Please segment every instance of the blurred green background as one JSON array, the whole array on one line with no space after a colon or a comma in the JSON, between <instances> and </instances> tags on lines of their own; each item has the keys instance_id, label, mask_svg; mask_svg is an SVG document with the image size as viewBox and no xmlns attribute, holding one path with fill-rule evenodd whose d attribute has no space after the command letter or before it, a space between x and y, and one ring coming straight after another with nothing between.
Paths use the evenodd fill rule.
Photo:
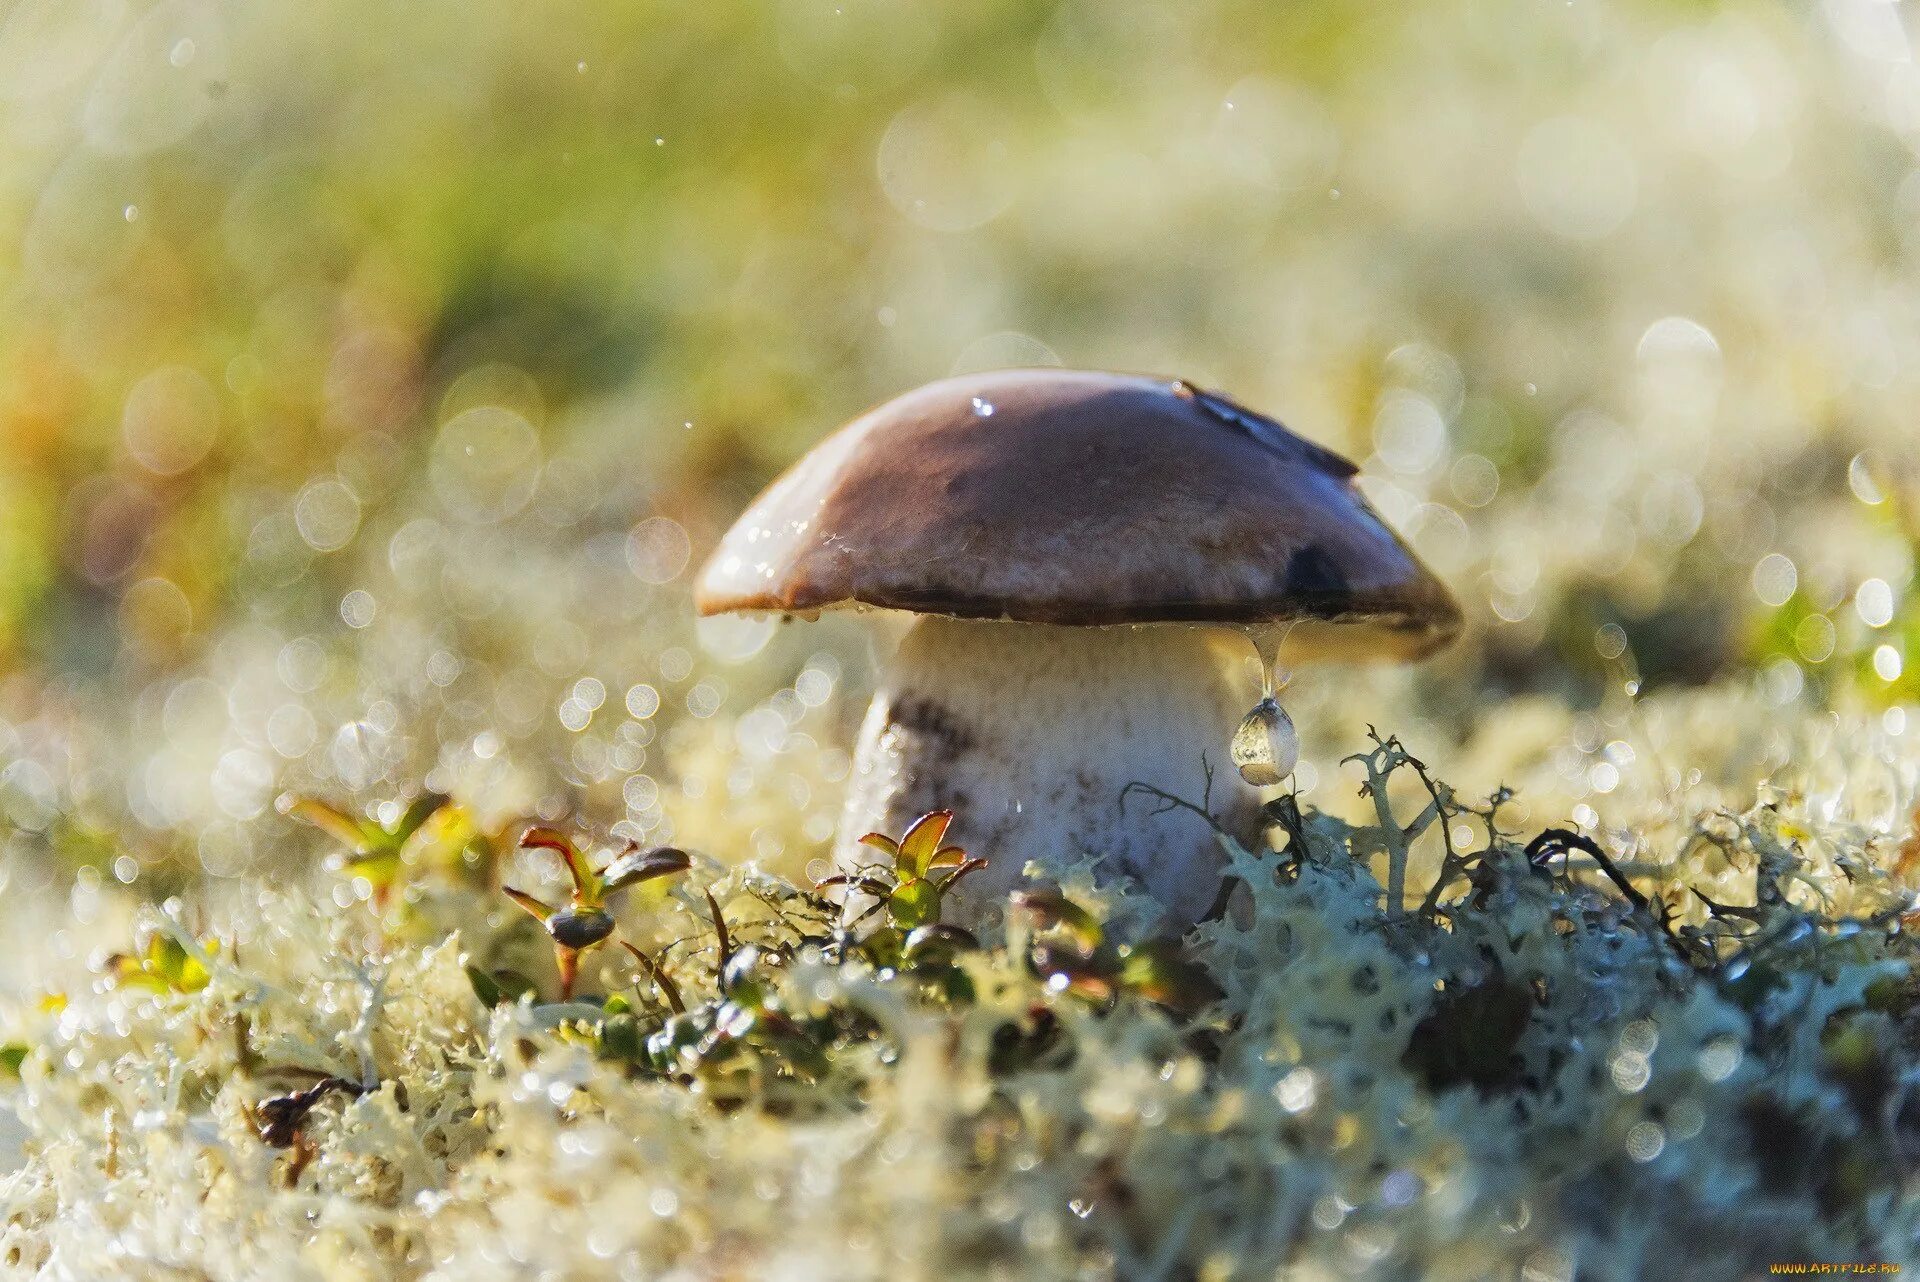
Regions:
<instances>
[{"instance_id":1,"label":"blurred green background","mask_svg":"<svg viewBox=\"0 0 1920 1282\"><path fill-rule=\"evenodd\" d=\"M1369 494L1463 597L1469 640L1417 679L1385 678L1401 720L1462 737L1509 694L1592 705L1623 671L1648 687L1750 678L1766 700L1896 705L1910 694L1912 535L1898 501L1916 466L1920 92L1906 7L1892 3L1358 3L788 0L732 5L19 0L0 4L0 824L10 846L105 851L108 829L149 834L94 861L125 881L158 866L244 872L280 788L379 797L432 779L507 812L593 806L650 836L702 805L701 836L770 857L807 854L824 838L867 658L858 626L693 625L684 588L691 569L757 487L829 429L875 401L954 371L1043 362L1163 373L1222 388L1363 462Z\"/></svg>"}]
</instances>

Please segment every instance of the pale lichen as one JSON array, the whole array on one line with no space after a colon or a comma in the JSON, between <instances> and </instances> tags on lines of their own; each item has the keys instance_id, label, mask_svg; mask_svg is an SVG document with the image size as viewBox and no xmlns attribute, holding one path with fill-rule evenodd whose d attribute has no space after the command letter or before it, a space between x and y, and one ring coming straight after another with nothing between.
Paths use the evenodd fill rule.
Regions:
<instances>
[{"instance_id":1,"label":"pale lichen","mask_svg":"<svg viewBox=\"0 0 1920 1282\"><path fill-rule=\"evenodd\" d=\"M1143 998L1056 981L1027 919L929 969L834 942L828 906L753 866L699 865L687 885L623 912L623 925L688 998L679 1018L637 968L604 958L581 981L618 999L483 1007L465 965L511 955L525 927L469 891L445 892L431 921L464 927L434 940L405 915L383 936L368 908L291 890L227 909L196 935L178 907L151 926L201 949L207 982L187 991L98 980L15 1016L24 1161L0 1186L0 1259L21 1273L178 1272L207 1277L1273 1277L1652 1277L1682 1259L1693 1276L1735 1278L1779 1259L1911 1259L1920 1216L1907 1174L1920 1146L1909 868L1885 819L1913 806L1913 758L1885 742L1734 806L1692 809L1646 764L1627 770L1619 798L1641 827L1546 836L1508 794L1471 801L1386 740L1353 763L1372 791L1354 820L1278 802L1272 850L1224 844L1242 889L1186 942L1221 994L1191 1019ZM311 1103L289 1148L262 1142L262 1102L325 1076L344 1084ZM1117 940L1142 917L1070 876L1065 888ZM1872 799L1873 814L1849 814L1847 780ZM1388 894L1394 864L1406 870L1404 901Z\"/></svg>"}]
</instances>

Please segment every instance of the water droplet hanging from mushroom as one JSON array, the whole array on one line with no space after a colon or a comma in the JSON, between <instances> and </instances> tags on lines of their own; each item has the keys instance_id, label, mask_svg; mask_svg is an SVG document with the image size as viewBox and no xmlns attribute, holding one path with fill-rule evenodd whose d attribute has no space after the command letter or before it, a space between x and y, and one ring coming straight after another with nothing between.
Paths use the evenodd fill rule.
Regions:
<instances>
[{"instance_id":1,"label":"water droplet hanging from mushroom","mask_svg":"<svg viewBox=\"0 0 1920 1282\"><path fill-rule=\"evenodd\" d=\"M1230 758L1244 780L1250 785L1262 787L1280 784L1293 772L1298 760L1298 740L1291 718L1270 695L1262 699L1240 724L1230 743Z\"/></svg>"},{"instance_id":2,"label":"water droplet hanging from mushroom","mask_svg":"<svg viewBox=\"0 0 1920 1282\"><path fill-rule=\"evenodd\" d=\"M1298 738L1290 716L1279 705L1275 694L1287 685L1287 676L1278 669L1278 655L1291 625L1248 629L1260 664L1263 697L1237 727L1230 743L1230 759L1246 783L1258 787L1278 785L1292 774L1298 761Z\"/></svg>"}]
</instances>

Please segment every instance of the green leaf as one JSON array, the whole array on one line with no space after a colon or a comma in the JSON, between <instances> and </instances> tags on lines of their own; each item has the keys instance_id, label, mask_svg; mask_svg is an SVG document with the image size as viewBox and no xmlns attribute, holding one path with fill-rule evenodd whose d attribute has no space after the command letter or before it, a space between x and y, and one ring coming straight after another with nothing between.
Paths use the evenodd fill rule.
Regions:
<instances>
[{"instance_id":1,"label":"green leaf","mask_svg":"<svg viewBox=\"0 0 1920 1282\"><path fill-rule=\"evenodd\" d=\"M384 891L398 881L403 865L397 852L381 850L368 854L345 857L337 857L330 861L332 867L356 877L364 878L375 891Z\"/></svg>"},{"instance_id":2,"label":"green leaf","mask_svg":"<svg viewBox=\"0 0 1920 1282\"><path fill-rule=\"evenodd\" d=\"M977 998L975 984L967 972L956 966L942 966L933 982L942 998L950 1003L969 1003Z\"/></svg>"},{"instance_id":3,"label":"green leaf","mask_svg":"<svg viewBox=\"0 0 1920 1282\"><path fill-rule=\"evenodd\" d=\"M450 803L451 799L442 793L426 792L416 799L402 815L392 834L396 844L403 844L432 818Z\"/></svg>"},{"instance_id":4,"label":"green leaf","mask_svg":"<svg viewBox=\"0 0 1920 1282\"><path fill-rule=\"evenodd\" d=\"M942 841L954 817L951 810L935 810L922 816L912 824L899 842L896 857L896 872L900 879L924 878L936 857L942 850Z\"/></svg>"},{"instance_id":5,"label":"green leaf","mask_svg":"<svg viewBox=\"0 0 1920 1282\"><path fill-rule=\"evenodd\" d=\"M1047 944L1035 946L1033 954L1034 965L1052 990L1075 994L1099 1004L1109 1003L1115 995L1115 968L1107 964L1112 960L1110 955L1083 953L1071 948Z\"/></svg>"},{"instance_id":6,"label":"green leaf","mask_svg":"<svg viewBox=\"0 0 1920 1282\"><path fill-rule=\"evenodd\" d=\"M629 851L612 861L600 874L604 893L610 893L643 882L687 871L692 861L686 852L676 848L663 846Z\"/></svg>"},{"instance_id":7,"label":"green leaf","mask_svg":"<svg viewBox=\"0 0 1920 1282\"><path fill-rule=\"evenodd\" d=\"M509 886L503 886L501 891L544 925L553 917L555 910L552 906L532 895Z\"/></svg>"},{"instance_id":8,"label":"green leaf","mask_svg":"<svg viewBox=\"0 0 1920 1282\"><path fill-rule=\"evenodd\" d=\"M199 958L183 951L183 958L170 981L178 991L190 993L202 990L211 982L211 975Z\"/></svg>"},{"instance_id":9,"label":"green leaf","mask_svg":"<svg viewBox=\"0 0 1920 1282\"><path fill-rule=\"evenodd\" d=\"M938 888L925 878L916 876L897 886L889 897L888 912L893 924L899 929L909 931L938 920L941 908L941 900Z\"/></svg>"},{"instance_id":10,"label":"green leaf","mask_svg":"<svg viewBox=\"0 0 1920 1282\"><path fill-rule=\"evenodd\" d=\"M574 886L576 899L585 905L596 906L601 892L601 882L584 855L571 839L557 829L544 826L536 826L528 829L522 836L519 843L522 848L548 850L560 858Z\"/></svg>"},{"instance_id":11,"label":"green leaf","mask_svg":"<svg viewBox=\"0 0 1920 1282\"><path fill-rule=\"evenodd\" d=\"M14 1042L0 1045L0 1070L17 1079L21 1074L21 1068L30 1051L30 1047L23 1043Z\"/></svg>"},{"instance_id":12,"label":"green leaf","mask_svg":"<svg viewBox=\"0 0 1920 1282\"><path fill-rule=\"evenodd\" d=\"M176 938L163 932L156 932L150 944L145 965L150 972L171 985L177 985L184 973L189 956L185 948Z\"/></svg>"},{"instance_id":13,"label":"green leaf","mask_svg":"<svg viewBox=\"0 0 1920 1282\"><path fill-rule=\"evenodd\" d=\"M1169 941L1156 941L1124 951L1119 979L1123 986L1143 997L1181 1013L1192 1013L1218 999L1222 992L1202 967L1180 955L1178 945Z\"/></svg>"},{"instance_id":14,"label":"green leaf","mask_svg":"<svg viewBox=\"0 0 1920 1282\"><path fill-rule=\"evenodd\" d=\"M1087 910L1076 904L1057 889L1043 888L1014 891L1010 898L1012 906L1029 917L1039 930L1058 929L1067 932L1082 949L1090 952L1102 943L1104 932L1102 926Z\"/></svg>"},{"instance_id":15,"label":"green leaf","mask_svg":"<svg viewBox=\"0 0 1920 1282\"><path fill-rule=\"evenodd\" d=\"M144 950L137 955L121 954L111 959L109 972L116 986L140 988L159 994L174 993L189 994L205 989L211 977L207 969L182 941L166 930L156 930L148 939ZM218 940L209 939L203 946L209 954L218 953Z\"/></svg>"},{"instance_id":16,"label":"green leaf","mask_svg":"<svg viewBox=\"0 0 1920 1282\"><path fill-rule=\"evenodd\" d=\"M512 1003L517 1003L528 994L537 994L537 987L533 980L519 971L510 969L497 969L491 972L491 977L499 987L505 1000Z\"/></svg>"},{"instance_id":17,"label":"green leaf","mask_svg":"<svg viewBox=\"0 0 1920 1282\"><path fill-rule=\"evenodd\" d=\"M613 1013L600 1025L599 1048L604 1056L639 1062L645 1058L646 1048L637 1019L630 1012Z\"/></svg>"},{"instance_id":18,"label":"green leaf","mask_svg":"<svg viewBox=\"0 0 1920 1282\"><path fill-rule=\"evenodd\" d=\"M474 966L466 966L465 972L476 997L483 1007L492 1008L503 1004L503 994L499 985L485 972Z\"/></svg>"},{"instance_id":19,"label":"green leaf","mask_svg":"<svg viewBox=\"0 0 1920 1282\"><path fill-rule=\"evenodd\" d=\"M533 981L519 972L505 969L489 972L468 965L465 970L477 998L487 1008L517 1003L524 994L532 993L536 990Z\"/></svg>"},{"instance_id":20,"label":"green leaf","mask_svg":"<svg viewBox=\"0 0 1920 1282\"><path fill-rule=\"evenodd\" d=\"M904 952L909 960L917 963L923 960L942 961L949 959L957 952L979 948L979 941L971 932L957 926L935 922L915 927L906 938Z\"/></svg>"},{"instance_id":21,"label":"green leaf","mask_svg":"<svg viewBox=\"0 0 1920 1282\"><path fill-rule=\"evenodd\" d=\"M315 799L297 798L285 803L284 813L321 829L357 855L368 855L389 844L388 834L370 822L348 814Z\"/></svg>"},{"instance_id":22,"label":"green leaf","mask_svg":"<svg viewBox=\"0 0 1920 1282\"><path fill-rule=\"evenodd\" d=\"M872 965L883 968L895 966L900 962L905 934L890 924L873 929L860 943L860 949Z\"/></svg>"}]
</instances>

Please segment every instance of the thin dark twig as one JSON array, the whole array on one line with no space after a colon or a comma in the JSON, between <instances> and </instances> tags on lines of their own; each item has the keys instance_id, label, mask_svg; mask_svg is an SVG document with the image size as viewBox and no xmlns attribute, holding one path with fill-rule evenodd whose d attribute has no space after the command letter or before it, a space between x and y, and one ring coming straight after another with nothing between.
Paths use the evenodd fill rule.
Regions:
<instances>
[{"instance_id":1,"label":"thin dark twig","mask_svg":"<svg viewBox=\"0 0 1920 1282\"><path fill-rule=\"evenodd\" d=\"M727 965L731 958L733 950L731 940L725 920L718 903L710 889L703 891L716 931L719 952L717 971L723 981Z\"/></svg>"},{"instance_id":2,"label":"thin dark twig","mask_svg":"<svg viewBox=\"0 0 1920 1282\"><path fill-rule=\"evenodd\" d=\"M1470 863L1449 850L1446 855L1433 883L1423 901L1419 911L1423 914L1430 914L1438 908L1441 896L1456 878L1465 878L1469 876Z\"/></svg>"},{"instance_id":3,"label":"thin dark twig","mask_svg":"<svg viewBox=\"0 0 1920 1282\"><path fill-rule=\"evenodd\" d=\"M1720 903L1697 889L1689 887L1689 891L1707 907L1710 917L1717 919L1722 918L1731 918L1748 922L1757 925L1763 921L1763 916L1757 909Z\"/></svg>"},{"instance_id":4,"label":"thin dark twig","mask_svg":"<svg viewBox=\"0 0 1920 1282\"><path fill-rule=\"evenodd\" d=\"M1544 869L1556 852L1564 858L1575 848L1590 856L1606 876L1622 893L1634 910L1651 918L1659 933L1690 968L1696 966L1696 958L1684 942L1669 929L1667 912L1664 903L1657 906L1639 891L1598 844L1592 838L1564 828L1548 828L1539 833L1524 849L1531 866Z\"/></svg>"},{"instance_id":5,"label":"thin dark twig","mask_svg":"<svg viewBox=\"0 0 1920 1282\"><path fill-rule=\"evenodd\" d=\"M306 1090L293 1092L263 1100L254 1109L256 1131L262 1141L273 1147L291 1147L300 1137L301 1129L309 1114L326 1094L335 1090L356 1099L374 1089L359 1082L336 1076L326 1076Z\"/></svg>"},{"instance_id":6,"label":"thin dark twig","mask_svg":"<svg viewBox=\"0 0 1920 1282\"><path fill-rule=\"evenodd\" d=\"M876 898L874 903L869 906L853 919L845 924L844 929L849 932L853 931L887 907L889 902L887 898Z\"/></svg>"},{"instance_id":7,"label":"thin dark twig","mask_svg":"<svg viewBox=\"0 0 1920 1282\"><path fill-rule=\"evenodd\" d=\"M646 953L625 940L620 940L621 944L641 965L663 995L674 1014L684 1014L686 1009L680 990L663 968L655 963Z\"/></svg>"},{"instance_id":8,"label":"thin dark twig","mask_svg":"<svg viewBox=\"0 0 1920 1282\"><path fill-rule=\"evenodd\" d=\"M1161 804L1150 813L1156 815L1176 810L1186 810L1202 818L1218 835L1232 836L1204 805L1194 803L1156 786L1142 781L1133 781L1123 787L1119 796L1119 803L1123 810L1127 799L1136 790L1159 800Z\"/></svg>"},{"instance_id":9,"label":"thin dark twig","mask_svg":"<svg viewBox=\"0 0 1920 1282\"><path fill-rule=\"evenodd\" d=\"M1512 801L1515 794L1509 785L1499 784L1489 798L1487 809L1482 813L1489 832L1490 844L1498 841L1504 835L1497 827L1499 809Z\"/></svg>"},{"instance_id":10,"label":"thin dark twig","mask_svg":"<svg viewBox=\"0 0 1920 1282\"><path fill-rule=\"evenodd\" d=\"M1417 776L1430 794L1441 831L1445 854L1445 862L1449 864L1456 862L1457 855L1453 842L1450 828L1449 803L1442 799L1438 787L1428 773L1423 763L1409 755L1405 755L1406 762L1413 767ZM1449 797L1453 791L1449 788Z\"/></svg>"},{"instance_id":11,"label":"thin dark twig","mask_svg":"<svg viewBox=\"0 0 1920 1282\"><path fill-rule=\"evenodd\" d=\"M1590 856L1635 908L1653 912L1651 903L1639 892L1593 839L1582 834L1563 828L1547 828L1536 836L1524 850L1531 865L1544 868L1555 852L1564 856L1574 848Z\"/></svg>"},{"instance_id":12,"label":"thin dark twig","mask_svg":"<svg viewBox=\"0 0 1920 1282\"><path fill-rule=\"evenodd\" d=\"M748 886L747 893L767 907L773 915L770 921L776 920L781 926L790 931L797 937L804 939L807 933L799 928L788 914L785 905L776 900L757 887Z\"/></svg>"},{"instance_id":13,"label":"thin dark twig","mask_svg":"<svg viewBox=\"0 0 1920 1282\"><path fill-rule=\"evenodd\" d=\"M1124 786L1119 795L1119 804L1123 812L1128 796L1136 790L1158 799L1160 803L1150 814L1159 815L1178 810L1185 810L1197 815L1210 826L1217 835L1232 838L1231 834L1206 807L1212 784L1212 770L1203 753L1202 762L1206 775L1206 789L1203 793L1203 803L1198 805L1156 786L1140 781L1133 781ZM1230 899L1242 879L1224 875L1213 900L1201 920L1214 920L1224 916Z\"/></svg>"},{"instance_id":14,"label":"thin dark twig","mask_svg":"<svg viewBox=\"0 0 1920 1282\"><path fill-rule=\"evenodd\" d=\"M1307 845L1304 822L1300 813L1297 790L1269 801L1262 808L1264 816L1269 818L1287 833L1289 840L1288 852L1296 860L1305 859Z\"/></svg>"},{"instance_id":15,"label":"thin dark twig","mask_svg":"<svg viewBox=\"0 0 1920 1282\"><path fill-rule=\"evenodd\" d=\"M1410 757L1407 761L1414 766L1417 775L1430 793L1441 831L1444 850L1442 865L1422 905L1421 912L1430 913L1437 909L1441 895L1454 879L1469 876L1470 862L1461 856L1454 845L1451 827L1452 817L1469 812L1452 801L1454 794L1452 787L1447 788L1447 799L1443 801L1437 784L1431 779L1422 763ZM1503 787L1493 798L1486 816L1490 838L1498 838L1493 817L1502 801Z\"/></svg>"},{"instance_id":16,"label":"thin dark twig","mask_svg":"<svg viewBox=\"0 0 1920 1282\"><path fill-rule=\"evenodd\" d=\"M1224 918L1228 910L1233 895L1242 883L1242 879L1235 876L1223 876L1219 887L1214 898L1201 918L1202 921L1212 921Z\"/></svg>"}]
</instances>

